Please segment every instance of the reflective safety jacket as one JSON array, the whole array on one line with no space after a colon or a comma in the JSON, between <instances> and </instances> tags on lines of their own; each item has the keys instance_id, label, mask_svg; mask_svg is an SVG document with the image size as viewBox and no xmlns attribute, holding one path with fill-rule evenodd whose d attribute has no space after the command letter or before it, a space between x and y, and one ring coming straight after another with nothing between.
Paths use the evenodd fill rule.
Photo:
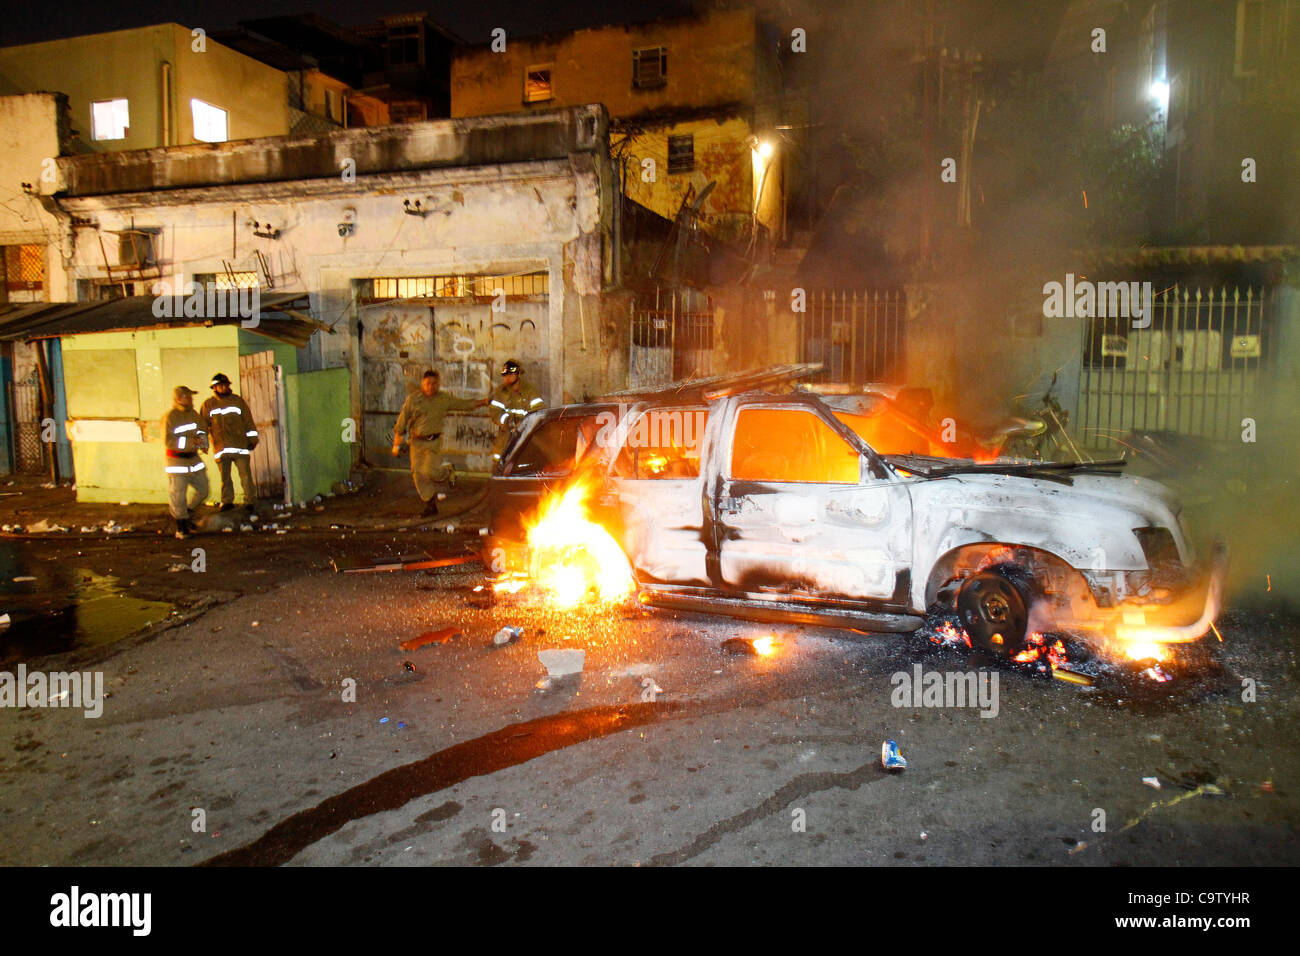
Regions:
<instances>
[{"instance_id":1,"label":"reflective safety jacket","mask_svg":"<svg viewBox=\"0 0 1300 956\"><path fill-rule=\"evenodd\" d=\"M206 448L208 436L203 422L195 410L177 405L170 409L161 421L165 444L166 463L165 472L179 474L204 470L204 464L198 453L201 449Z\"/></svg>"},{"instance_id":2,"label":"reflective safety jacket","mask_svg":"<svg viewBox=\"0 0 1300 956\"><path fill-rule=\"evenodd\" d=\"M214 455L218 460L226 456L239 456L248 457L257 443L258 433L249 407L241 397L232 392L229 396L222 397L214 394L203 403L199 415L211 433Z\"/></svg>"},{"instance_id":3,"label":"reflective safety jacket","mask_svg":"<svg viewBox=\"0 0 1300 956\"><path fill-rule=\"evenodd\" d=\"M516 383L514 389L504 383L496 389L490 398L490 406L498 416L498 425L514 427L529 413L544 406L545 402L537 389L521 377Z\"/></svg>"}]
</instances>

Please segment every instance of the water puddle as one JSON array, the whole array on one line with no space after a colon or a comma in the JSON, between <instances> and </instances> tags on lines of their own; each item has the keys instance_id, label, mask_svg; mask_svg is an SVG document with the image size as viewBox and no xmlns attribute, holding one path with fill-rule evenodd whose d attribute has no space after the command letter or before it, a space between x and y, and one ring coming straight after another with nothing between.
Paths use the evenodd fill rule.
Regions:
<instances>
[{"instance_id":1,"label":"water puddle","mask_svg":"<svg viewBox=\"0 0 1300 956\"><path fill-rule=\"evenodd\" d=\"M0 612L9 614L10 627L0 632L0 665L115 643L172 614L173 604L130 597L118 579L36 556L22 543L0 542Z\"/></svg>"}]
</instances>

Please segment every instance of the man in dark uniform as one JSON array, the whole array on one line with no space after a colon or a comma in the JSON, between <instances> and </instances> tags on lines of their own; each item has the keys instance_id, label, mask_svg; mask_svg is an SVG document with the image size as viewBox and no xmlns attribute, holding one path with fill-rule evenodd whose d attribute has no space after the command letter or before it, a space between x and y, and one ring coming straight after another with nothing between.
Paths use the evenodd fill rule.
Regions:
<instances>
[{"instance_id":1,"label":"man in dark uniform","mask_svg":"<svg viewBox=\"0 0 1300 956\"><path fill-rule=\"evenodd\" d=\"M233 509L234 493L231 471L232 462L238 471L244 506L253 504L253 485L250 463L252 450L258 445L258 434L250 409L241 397L232 391L230 379L223 373L217 373L209 383L215 394L204 402L199 413L210 436L221 479L221 512Z\"/></svg>"},{"instance_id":2,"label":"man in dark uniform","mask_svg":"<svg viewBox=\"0 0 1300 956\"><path fill-rule=\"evenodd\" d=\"M510 436L528 413L545 406L545 402L538 390L521 376L519 364L514 360L508 360L502 366L503 383L492 394L489 403L498 419L498 434L493 447L493 460L499 460Z\"/></svg>"},{"instance_id":3,"label":"man in dark uniform","mask_svg":"<svg viewBox=\"0 0 1300 956\"><path fill-rule=\"evenodd\" d=\"M410 394L401 408L394 430L392 453L396 458L400 453L403 436L409 431L409 439L412 475L417 492L425 505L420 517L429 517L438 514L436 499L439 483L448 479L449 468L441 457L441 437L445 415L451 411L468 411L487 404L486 400L460 399L440 390L440 377L438 372L430 370L423 374L420 391Z\"/></svg>"}]
</instances>

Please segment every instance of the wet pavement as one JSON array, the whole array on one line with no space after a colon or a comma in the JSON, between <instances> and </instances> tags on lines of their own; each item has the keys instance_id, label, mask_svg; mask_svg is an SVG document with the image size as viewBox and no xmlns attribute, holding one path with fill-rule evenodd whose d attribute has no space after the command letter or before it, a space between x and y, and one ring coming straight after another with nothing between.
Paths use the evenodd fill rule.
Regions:
<instances>
[{"instance_id":1,"label":"wet pavement","mask_svg":"<svg viewBox=\"0 0 1300 956\"><path fill-rule=\"evenodd\" d=\"M1259 611L1226 614L1213 668L1163 684L1078 687L998 664L997 707L898 705L897 675L967 672L987 663L922 639L805 627L765 628L725 618L651 611L633 604L558 612L525 600L481 607L472 566L419 573L341 574L329 569L330 552L352 545L320 539L311 566L287 576L275 557L211 551L206 575L256 582L194 616L104 650L39 658L28 667L101 670L108 697L98 720L69 709L0 709L0 768L7 793L0 809L0 862L8 864L726 864L777 863L1165 865L1297 863L1297 699L1293 617ZM582 674L547 681L539 650L584 649ZM903 773L885 774L878 759L883 739L895 739L910 765ZM774 637L771 656L727 654L724 640ZM406 652L400 642L449 626L461 636ZM491 637L506 623L524 627L520 641L493 648ZM1254 700L1242 700L1244 680L1254 681Z\"/></svg>"}]
</instances>

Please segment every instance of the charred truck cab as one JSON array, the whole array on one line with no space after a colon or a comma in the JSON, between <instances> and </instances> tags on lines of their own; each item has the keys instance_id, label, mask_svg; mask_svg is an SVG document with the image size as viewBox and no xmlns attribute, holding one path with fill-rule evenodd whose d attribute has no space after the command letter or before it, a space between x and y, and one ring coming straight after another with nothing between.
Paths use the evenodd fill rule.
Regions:
<instances>
[{"instance_id":1,"label":"charred truck cab","mask_svg":"<svg viewBox=\"0 0 1300 956\"><path fill-rule=\"evenodd\" d=\"M1016 654L1035 631L1074 629L1102 640L1161 643L1194 641L1205 634L1218 611L1226 559L1220 547L1206 565L1197 565L1175 501L1162 485L1121 475L1121 462L1062 464L1001 460L980 464L969 460L881 454L862 437L864 421L808 392L776 388L740 377L725 387L701 383L531 414L504 455L488 492L494 515L489 548L525 547L525 518L543 499L581 476L595 483L590 516L613 534L632 565L642 601L653 605L777 621L840 625L880 631L915 631L936 603L955 609L972 642L999 653Z\"/></svg>"}]
</instances>

